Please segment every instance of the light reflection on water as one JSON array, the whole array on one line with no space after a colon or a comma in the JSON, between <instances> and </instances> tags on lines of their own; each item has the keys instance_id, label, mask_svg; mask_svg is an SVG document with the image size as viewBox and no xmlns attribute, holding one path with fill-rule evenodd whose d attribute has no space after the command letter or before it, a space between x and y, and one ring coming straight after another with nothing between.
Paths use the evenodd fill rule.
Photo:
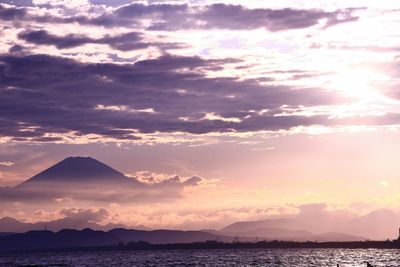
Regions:
<instances>
[{"instance_id":1,"label":"light reflection on water","mask_svg":"<svg viewBox=\"0 0 400 267\"><path fill-rule=\"evenodd\" d=\"M376 266L400 266L400 250L394 249L257 249L227 250L222 249L218 250L187 250L153 251L121 251L99 252L80 252L31 254L13 255L4 255L0 256L0 266L75 266L79 267L88 266L110 267L115 266L121 267L128 266L295 266L338 266L366 266L367 261Z\"/></svg>"}]
</instances>

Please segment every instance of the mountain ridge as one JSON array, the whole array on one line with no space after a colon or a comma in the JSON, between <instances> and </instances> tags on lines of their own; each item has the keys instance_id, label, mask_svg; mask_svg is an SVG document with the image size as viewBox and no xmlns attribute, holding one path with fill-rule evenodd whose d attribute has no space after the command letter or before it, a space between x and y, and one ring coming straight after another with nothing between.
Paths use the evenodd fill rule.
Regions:
<instances>
[{"instance_id":1,"label":"mountain ridge","mask_svg":"<svg viewBox=\"0 0 400 267\"><path fill-rule=\"evenodd\" d=\"M210 240L217 240L221 237L209 233L198 231L161 230L145 231L126 229L114 229L107 231L94 230L87 228L82 230L68 229L64 229L57 232L53 232L48 230L35 231L31 231L24 233L20 233L3 236L0 236L0 252L33 251L37 250L56 249L75 247L90 247L113 246L123 243L134 242L146 242L156 244L185 243L204 242Z\"/></svg>"},{"instance_id":2,"label":"mountain ridge","mask_svg":"<svg viewBox=\"0 0 400 267\"><path fill-rule=\"evenodd\" d=\"M0 220L0 232L7 232L20 233L37 230L44 230L45 228L52 231L59 231L66 228L71 229L81 230L86 228L90 228L94 230L99 230L106 231L117 228L124 228L138 230L144 230L148 231L153 230L142 225L134 226L129 226L121 224L115 224L111 223L104 225L99 224L95 222L91 222L87 220L84 220L76 218L66 217L59 219L51 221L44 221L33 223L28 223L22 222L14 218L10 217L2 217Z\"/></svg>"}]
</instances>

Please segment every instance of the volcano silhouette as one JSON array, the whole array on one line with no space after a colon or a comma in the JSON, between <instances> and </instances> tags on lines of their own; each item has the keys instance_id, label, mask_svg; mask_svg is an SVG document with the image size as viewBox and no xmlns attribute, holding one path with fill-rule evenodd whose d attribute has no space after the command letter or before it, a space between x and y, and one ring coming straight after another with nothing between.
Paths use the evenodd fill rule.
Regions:
<instances>
[{"instance_id":1,"label":"volcano silhouette","mask_svg":"<svg viewBox=\"0 0 400 267\"><path fill-rule=\"evenodd\" d=\"M45 170L19 185L19 186L23 186L34 183L42 183L55 182L68 183L91 182L111 182L120 183L129 181L129 178L114 169L99 161L90 157L69 157Z\"/></svg>"},{"instance_id":2,"label":"volcano silhouette","mask_svg":"<svg viewBox=\"0 0 400 267\"><path fill-rule=\"evenodd\" d=\"M180 197L182 191L185 186L192 186L196 185L200 178L195 177L182 181L177 177L172 178L156 183L141 181L134 177L127 177L122 173L93 158L87 157L69 157L12 188L0 189L0 200L23 202L28 201L33 204L40 203L50 203L53 205L67 201L89 201L88 205L94 202L107 202L124 203L136 201L159 201L162 199L168 199Z\"/></svg>"},{"instance_id":3,"label":"volcano silhouette","mask_svg":"<svg viewBox=\"0 0 400 267\"><path fill-rule=\"evenodd\" d=\"M69 157L16 186L15 189L24 190L52 190L52 188L65 189L69 190L86 188L91 189L103 187L112 188L131 186L137 185L137 181L128 177L103 163L90 157Z\"/></svg>"}]
</instances>

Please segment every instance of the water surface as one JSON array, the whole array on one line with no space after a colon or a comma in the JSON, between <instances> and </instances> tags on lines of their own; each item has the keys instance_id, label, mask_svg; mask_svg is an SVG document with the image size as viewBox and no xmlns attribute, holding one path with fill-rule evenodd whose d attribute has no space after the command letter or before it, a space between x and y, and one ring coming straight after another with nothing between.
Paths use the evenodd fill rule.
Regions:
<instances>
[{"instance_id":1,"label":"water surface","mask_svg":"<svg viewBox=\"0 0 400 267\"><path fill-rule=\"evenodd\" d=\"M4 255L0 256L0 266L75 266L79 267L88 266L110 267L139 266L295 266L336 266L338 264L341 266L366 266L367 260L374 266L400 266L400 250L394 249L241 249L220 249L218 250L172 250L164 251L160 250L150 251L128 251L86 252L44 253L23 254L15 255Z\"/></svg>"}]
</instances>

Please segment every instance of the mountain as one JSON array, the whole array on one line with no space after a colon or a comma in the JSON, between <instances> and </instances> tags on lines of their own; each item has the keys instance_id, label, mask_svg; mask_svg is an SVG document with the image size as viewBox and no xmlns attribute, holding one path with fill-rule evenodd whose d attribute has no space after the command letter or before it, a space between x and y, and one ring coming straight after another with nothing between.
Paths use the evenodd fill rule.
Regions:
<instances>
[{"instance_id":1,"label":"mountain","mask_svg":"<svg viewBox=\"0 0 400 267\"><path fill-rule=\"evenodd\" d=\"M302 230L297 228L298 227L297 222L293 219L280 218L278 219L271 219L256 221L250 221L236 222L229 225L221 229L220 231L225 233L228 232L233 232L238 233L243 232L247 232L259 229L266 228L283 228L287 229Z\"/></svg>"},{"instance_id":2,"label":"mountain","mask_svg":"<svg viewBox=\"0 0 400 267\"><path fill-rule=\"evenodd\" d=\"M297 230L293 230L281 228L258 228L260 229L249 230L251 231L229 232L223 232L226 234L233 236L250 237L255 238L259 238L271 240L277 239L282 240L297 240L300 238L312 236L312 233L311 233L307 231Z\"/></svg>"},{"instance_id":3,"label":"mountain","mask_svg":"<svg viewBox=\"0 0 400 267\"><path fill-rule=\"evenodd\" d=\"M15 234L17 233L11 232L0 232L0 237L3 236L9 236L10 235Z\"/></svg>"},{"instance_id":4,"label":"mountain","mask_svg":"<svg viewBox=\"0 0 400 267\"><path fill-rule=\"evenodd\" d=\"M328 241L353 241L366 240L365 232L361 231L356 232L351 230L352 229L340 228L341 225L326 232L318 233L314 233L307 230L313 228L308 226L308 224L303 221L296 218L290 219L282 218L280 219L271 219L256 221L247 221L233 223L221 229L219 233L224 235L271 240L277 239L278 240L303 241L317 241L321 242Z\"/></svg>"},{"instance_id":5,"label":"mountain","mask_svg":"<svg viewBox=\"0 0 400 267\"><path fill-rule=\"evenodd\" d=\"M220 232L221 235L236 236L241 238L245 238L255 240L274 240L297 241L316 241L320 242L331 241L353 241L366 240L366 238L359 236L342 233L326 232L328 233L316 234L308 231L302 230L296 230L281 228L260 228L251 230L234 232L227 232L229 231Z\"/></svg>"},{"instance_id":6,"label":"mountain","mask_svg":"<svg viewBox=\"0 0 400 267\"><path fill-rule=\"evenodd\" d=\"M116 228L132 228L125 225L119 224L112 224L102 225L83 219L67 217L60 219L52 221L32 223L27 223L21 222L13 218L9 217L0 218L0 232L9 233L7 232L20 233L36 230L43 230L45 229L53 231L59 231L63 229L75 229L82 230L80 229L90 228L96 230L101 230L105 231L110 230ZM151 230L141 225L133 228L137 230Z\"/></svg>"},{"instance_id":7,"label":"mountain","mask_svg":"<svg viewBox=\"0 0 400 267\"><path fill-rule=\"evenodd\" d=\"M22 232L32 230L31 225L31 224L24 223L17 220L13 218L9 217L4 217L0 219L0 231L3 232Z\"/></svg>"},{"instance_id":8,"label":"mountain","mask_svg":"<svg viewBox=\"0 0 400 267\"><path fill-rule=\"evenodd\" d=\"M150 231L134 230L125 229L119 228L121 229L114 229L107 232L117 237L120 241L125 243L135 241L133 242L143 241L154 244L184 243L203 242L209 240L220 240L226 238L224 237L209 233L200 231L191 231L169 230L154 230Z\"/></svg>"},{"instance_id":9,"label":"mountain","mask_svg":"<svg viewBox=\"0 0 400 267\"><path fill-rule=\"evenodd\" d=\"M392 239L399 237L400 215L394 212L387 209L377 209L363 216L361 216L352 220L347 224L340 227L339 230L341 231L350 232L357 235L363 235L371 239L376 240L385 240L388 238Z\"/></svg>"},{"instance_id":10,"label":"mountain","mask_svg":"<svg viewBox=\"0 0 400 267\"><path fill-rule=\"evenodd\" d=\"M45 170L16 186L17 189L28 188L53 184L62 184L74 186L80 186L84 183L85 184L100 185L98 184L117 185L133 185L135 180L130 179L121 173L101 162L90 157L69 157Z\"/></svg>"},{"instance_id":11,"label":"mountain","mask_svg":"<svg viewBox=\"0 0 400 267\"><path fill-rule=\"evenodd\" d=\"M0 252L22 251L29 250L50 249L54 249L72 247L99 246L115 245L119 243L119 238L102 231L96 231L89 229L85 229L81 231L75 230L62 230L56 233L49 231L31 231L24 233L0 237Z\"/></svg>"},{"instance_id":12,"label":"mountain","mask_svg":"<svg viewBox=\"0 0 400 267\"><path fill-rule=\"evenodd\" d=\"M124 243L142 241L155 244L182 243L204 242L210 240L216 240L220 237L212 234L198 231L173 231L167 230L145 231L121 229L114 229L107 232L103 231L95 231L91 229L75 230L65 229L57 232L47 231L31 231L20 234L13 234L5 236L0 236L0 252L11 252L32 250L57 249L75 247L86 247L107 246L116 245L122 242Z\"/></svg>"},{"instance_id":13,"label":"mountain","mask_svg":"<svg viewBox=\"0 0 400 267\"><path fill-rule=\"evenodd\" d=\"M69 157L43 171L29 179L4 192L7 196L7 200L21 201L28 199L35 203L43 202L47 205L56 205L58 201L67 199L78 199L86 201L126 201L136 197L133 191L143 190L146 185L133 178L130 178L101 162L95 159L88 157Z\"/></svg>"}]
</instances>

